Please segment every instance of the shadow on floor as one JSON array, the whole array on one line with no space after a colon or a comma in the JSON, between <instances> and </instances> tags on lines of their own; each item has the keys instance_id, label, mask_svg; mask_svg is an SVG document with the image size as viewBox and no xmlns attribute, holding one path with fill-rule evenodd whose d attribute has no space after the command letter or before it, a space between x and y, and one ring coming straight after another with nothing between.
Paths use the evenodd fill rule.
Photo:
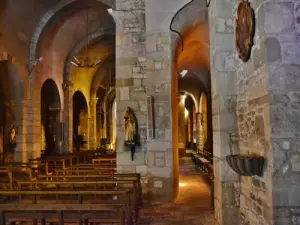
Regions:
<instances>
[{"instance_id":1,"label":"shadow on floor","mask_svg":"<svg viewBox=\"0 0 300 225\"><path fill-rule=\"evenodd\" d=\"M210 187L205 183L202 172L196 171L192 159L188 157L180 158L180 190L179 195L175 201L171 203L161 205L157 205L149 206L141 210L141 216L138 225L217 225L217 223L214 219L213 211L211 209L211 204Z\"/></svg>"}]
</instances>

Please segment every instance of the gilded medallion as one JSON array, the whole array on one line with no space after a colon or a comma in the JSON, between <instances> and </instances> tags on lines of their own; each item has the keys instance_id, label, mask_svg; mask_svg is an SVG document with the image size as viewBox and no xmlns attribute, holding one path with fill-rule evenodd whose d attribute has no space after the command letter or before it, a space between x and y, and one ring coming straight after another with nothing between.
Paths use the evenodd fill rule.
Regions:
<instances>
[{"instance_id":1,"label":"gilded medallion","mask_svg":"<svg viewBox=\"0 0 300 225\"><path fill-rule=\"evenodd\" d=\"M251 52L251 48L253 44L254 33L255 25L254 11L253 10L248 2L249 1L242 0L239 5L238 7L237 14L235 32L235 42L236 48L238 52L239 58L241 59L245 62L249 60Z\"/></svg>"}]
</instances>

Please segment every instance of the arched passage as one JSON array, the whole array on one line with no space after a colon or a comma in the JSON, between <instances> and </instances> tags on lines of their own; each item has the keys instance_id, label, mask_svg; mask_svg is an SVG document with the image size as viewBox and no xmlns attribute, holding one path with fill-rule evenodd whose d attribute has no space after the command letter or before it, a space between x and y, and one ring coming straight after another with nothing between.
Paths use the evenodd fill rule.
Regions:
<instances>
[{"instance_id":1,"label":"arched passage","mask_svg":"<svg viewBox=\"0 0 300 225\"><path fill-rule=\"evenodd\" d=\"M59 148L60 146L59 144L61 140L61 134L60 127L61 129L60 118L61 106L59 92L55 81L51 79L47 79L43 84L41 90L41 129L41 149L45 155L52 155L60 152Z\"/></svg>"},{"instance_id":2,"label":"arched passage","mask_svg":"<svg viewBox=\"0 0 300 225\"><path fill-rule=\"evenodd\" d=\"M173 22L172 27L182 34L183 42L183 47L180 39L173 39L173 48L174 58L172 84L172 109L173 157L173 162L175 194L178 194L181 189L179 185L181 176L179 170L181 160L180 157L185 156L189 156L191 150L198 151L200 131L201 116L199 110L200 97L202 92L210 93L210 58L208 21L207 18L208 12L203 2L193 1L180 11L179 11ZM212 206L211 192L208 188L202 196L205 200L204 204L208 207ZM180 118L184 118L185 124L181 124ZM209 154L209 161L212 162L212 154ZM179 105L183 100L186 95L184 104ZM185 94L190 92L193 98ZM182 145L181 141L184 141L185 145ZM184 69L186 73L181 73ZM195 140L197 144L193 144ZM178 100L178 94L180 99Z\"/></svg>"},{"instance_id":3,"label":"arched passage","mask_svg":"<svg viewBox=\"0 0 300 225\"><path fill-rule=\"evenodd\" d=\"M88 128L88 105L84 95L80 91L76 91L73 96L73 141L77 151L80 151L81 148L85 149L86 148L88 133L89 129Z\"/></svg>"}]
</instances>

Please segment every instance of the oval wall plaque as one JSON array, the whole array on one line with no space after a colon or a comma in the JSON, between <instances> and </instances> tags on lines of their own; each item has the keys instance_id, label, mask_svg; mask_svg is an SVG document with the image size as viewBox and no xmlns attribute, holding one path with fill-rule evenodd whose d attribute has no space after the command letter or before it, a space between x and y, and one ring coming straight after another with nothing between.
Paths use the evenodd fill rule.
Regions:
<instances>
[{"instance_id":1,"label":"oval wall plaque","mask_svg":"<svg viewBox=\"0 0 300 225\"><path fill-rule=\"evenodd\" d=\"M239 5L238 7L237 14L235 32L235 43L238 54L240 59L241 59L245 62L249 60L253 43L255 24L254 12L250 5L247 1L243 0L242 0Z\"/></svg>"}]
</instances>

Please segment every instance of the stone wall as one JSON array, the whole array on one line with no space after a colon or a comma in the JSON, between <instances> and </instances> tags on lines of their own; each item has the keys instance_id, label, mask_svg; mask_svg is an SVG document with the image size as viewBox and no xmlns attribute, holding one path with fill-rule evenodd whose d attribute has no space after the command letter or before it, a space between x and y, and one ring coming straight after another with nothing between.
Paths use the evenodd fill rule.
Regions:
<instances>
[{"instance_id":1,"label":"stone wall","mask_svg":"<svg viewBox=\"0 0 300 225\"><path fill-rule=\"evenodd\" d=\"M241 224L249 224L254 225L271 224L272 208L272 189L271 168L272 156L270 146L270 131L269 127L270 121L269 110L270 108L268 90L268 61L265 56L266 50L266 44L264 35L263 16L261 5L255 2L249 4L254 9L256 21L254 44L251 54L251 58L246 63L240 60L236 53L236 65L237 105L238 126L239 142L239 150L241 154L254 154L262 156L266 158L266 163L264 173L262 177L255 176L253 177L241 177L240 211L241 217ZM234 10L234 16L236 16L236 12L239 1L235 1Z\"/></svg>"},{"instance_id":2,"label":"stone wall","mask_svg":"<svg viewBox=\"0 0 300 225\"><path fill-rule=\"evenodd\" d=\"M237 132L236 119L236 87L235 64L234 34L233 15L233 1L212 1L209 8L209 21L211 64L211 88L212 110L213 132L214 175L214 188L215 210L215 216L219 224L224 225L240 225L239 216L239 177L228 165L225 156L235 153L236 150L232 148L231 141L231 135Z\"/></svg>"},{"instance_id":3,"label":"stone wall","mask_svg":"<svg viewBox=\"0 0 300 225\"><path fill-rule=\"evenodd\" d=\"M299 224L298 216L299 199L296 191L299 187L298 175L299 155L297 151L298 133L298 92L300 87L297 77L300 70L298 57L299 49L297 23L297 16L299 5L298 1L268 2L259 3L254 0L251 4L255 11L256 19L256 29L255 40L251 58L247 63L237 63L237 81L238 93L237 110L241 153L254 153L266 157L266 163L263 177L241 178L241 194L240 199L242 224Z\"/></svg>"},{"instance_id":4,"label":"stone wall","mask_svg":"<svg viewBox=\"0 0 300 225\"><path fill-rule=\"evenodd\" d=\"M300 28L299 24L300 8L300 2L296 0L290 0L290 1L272 2L265 1L260 7L264 14L263 22L265 34L265 42L267 50L266 55L266 59L268 63L269 79L270 120L272 159L270 179L272 179L273 224L288 225L300 224L299 216L300 198L299 192L300 182L299 178L300 164L299 141L300 134L299 125L299 117L300 113L299 109L300 71L300 47L299 40Z\"/></svg>"}]
</instances>

